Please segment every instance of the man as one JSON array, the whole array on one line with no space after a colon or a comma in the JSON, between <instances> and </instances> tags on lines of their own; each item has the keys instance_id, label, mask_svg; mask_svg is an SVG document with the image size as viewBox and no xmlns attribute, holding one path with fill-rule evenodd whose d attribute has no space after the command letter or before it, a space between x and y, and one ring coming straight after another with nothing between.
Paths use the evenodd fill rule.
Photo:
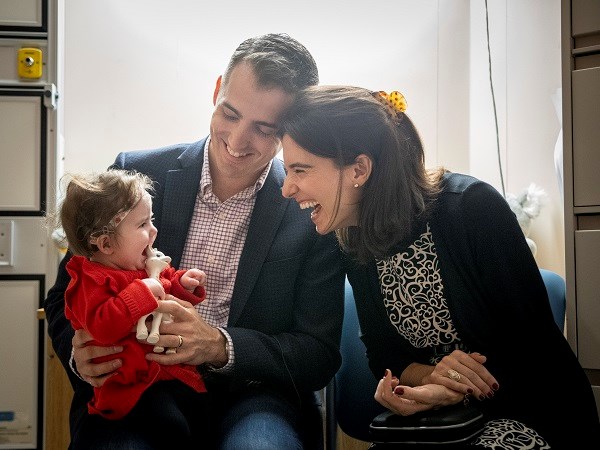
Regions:
<instances>
[{"instance_id":1,"label":"man","mask_svg":"<svg viewBox=\"0 0 600 450\"><path fill-rule=\"evenodd\" d=\"M310 213L280 195L285 174L281 162L274 158L281 145L278 122L298 90L318 83L318 72L311 54L299 43L285 34L271 34L245 40L235 51L223 76L218 78L213 99L215 107L210 126L210 136L195 143L176 145L155 150L118 154L114 166L144 172L156 182L153 209L158 235L155 246L170 257L175 268L199 267L207 273L207 299L195 309L187 303L175 300L163 302L158 310L173 315L174 322L161 325L161 338L156 345L178 349L175 354L154 354L147 357L163 364L187 363L200 366L206 378L211 414L205 420L214 422L215 435L203 437L197 448L246 449L310 449L322 446L320 415L314 392L324 387L340 366L339 342L343 315L343 273L334 236L318 236L310 220ZM86 346L89 337L84 331L74 334L64 315L63 295L69 280L64 268L68 255L61 264L55 286L49 291L45 306L52 342L68 373L75 390L70 419L72 448L153 449L147 440L149 430L160 425L108 421L86 413L92 386L99 386L122 363L117 357L122 348ZM96 364L93 359L101 357L103 362Z\"/></svg>"}]
</instances>

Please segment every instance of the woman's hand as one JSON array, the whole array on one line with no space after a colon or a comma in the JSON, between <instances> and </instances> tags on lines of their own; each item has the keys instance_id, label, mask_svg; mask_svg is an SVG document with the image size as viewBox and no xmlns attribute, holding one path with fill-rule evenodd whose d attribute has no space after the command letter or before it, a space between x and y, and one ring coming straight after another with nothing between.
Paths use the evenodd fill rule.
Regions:
<instances>
[{"instance_id":1,"label":"woman's hand","mask_svg":"<svg viewBox=\"0 0 600 450\"><path fill-rule=\"evenodd\" d=\"M423 377L423 383L434 383L442 385L450 389L472 395L476 399L483 400L494 397L494 391L499 390L499 385L497 381L491 374L484 365L487 358L479 353L466 353L460 350L454 350L451 354L444 356L434 368L430 375Z\"/></svg>"},{"instance_id":2,"label":"woman's hand","mask_svg":"<svg viewBox=\"0 0 600 450\"><path fill-rule=\"evenodd\" d=\"M463 400L466 396L461 392L455 391L439 384L429 384L413 387L399 385L398 379L392 375L393 374L387 369L385 375L379 382L374 397L376 401L394 413L400 415L405 416L439 407L455 404Z\"/></svg>"},{"instance_id":3,"label":"woman's hand","mask_svg":"<svg viewBox=\"0 0 600 450\"><path fill-rule=\"evenodd\" d=\"M117 354L123 351L123 346L98 346L86 345L93 337L84 330L75 330L75 334L72 340L73 352L73 357L75 368L83 380L95 387L99 387L103 385L106 379L122 366L122 360L118 358L108 359L108 356ZM92 361L97 358L102 358L103 362L97 363Z\"/></svg>"},{"instance_id":4,"label":"woman's hand","mask_svg":"<svg viewBox=\"0 0 600 450\"><path fill-rule=\"evenodd\" d=\"M226 345L226 338L218 329L208 325L194 307L188 302L169 296L167 300L159 301L159 306L156 311L171 315L173 322L163 322L160 327L160 339L156 345L168 348L176 348L176 353L168 354L147 353L146 358L164 365L169 365L182 363L192 365L198 365L206 363L219 367L224 366L229 360L225 349Z\"/></svg>"}]
</instances>

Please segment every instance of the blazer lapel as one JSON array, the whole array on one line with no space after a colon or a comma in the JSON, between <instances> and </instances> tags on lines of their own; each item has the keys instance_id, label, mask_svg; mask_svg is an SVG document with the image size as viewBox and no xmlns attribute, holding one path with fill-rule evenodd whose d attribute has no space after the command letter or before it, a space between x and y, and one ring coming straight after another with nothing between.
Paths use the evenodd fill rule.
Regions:
<instances>
[{"instance_id":1,"label":"blazer lapel","mask_svg":"<svg viewBox=\"0 0 600 450\"><path fill-rule=\"evenodd\" d=\"M280 163L275 159L263 186L257 196L249 227L248 232L238 268L230 310L228 324L235 325L243 310L255 284L264 262L270 250L289 201L282 196L281 189L285 175Z\"/></svg>"},{"instance_id":2,"label":"blazer lapel","mask_svg":"<svg viewBox=\"0 0 600 450\"><path fill-rule=\"evenodd\" d=\"M161 236L161 250L172 258L172 267L179 267L191 220L195 205L196 198L199 186L203 159L205 139L190 145L179 157L178 161L180 165L179 169L168 171L166 176L163 201L161 228L158 232Z\"/></svg>"}]
</instances>

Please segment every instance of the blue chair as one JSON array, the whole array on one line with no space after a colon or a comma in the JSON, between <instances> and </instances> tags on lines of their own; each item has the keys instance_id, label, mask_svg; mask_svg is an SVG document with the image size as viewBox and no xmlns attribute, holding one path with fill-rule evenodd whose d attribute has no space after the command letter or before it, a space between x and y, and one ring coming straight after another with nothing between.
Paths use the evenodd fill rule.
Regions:
<instances>
[{"instance_id":1,"label":"blue chair","mask_svg":"<svg viewBox=\"0 0 600 450\"><path fill-rule=\"evenodd\" d=\"M373 399L373 395L377 385L377 381L369 369L366 354L366 349L359 337L359 324L352 289L347 279L345 289L345 311L341 342L342 363L340 369L325 390L326 400L325 416L326 428L325 437L327 450L335 450L337 443L337 425L348 436L366 442L370 442L369 426L373 418L387 410ZM555 321L562 331L564 327L566 298L565 280L559 275L549 270L539 269L546 287Z\"/></svg>"},{"instance_id":2,"label":"blue chair","mask_svg":"<svg viewBox=\"0 0 600 450\"><path fill-rule=\"evenodd\" d=\"M346 434L355 439L370 442L369 426L373 418L387 409L376 402L373 397L377 383L368 365L365 346L359 337L359 324L352 289L346 278L344 317L341 342L342 365L326 389L326 450L335 450L337 439L337 425Z\"/></svg>"},{"instance_id":3,"label":"blue chair","mask_svg":"<svg viewBox=\"0 0 600 450\"><path fill-rule=\"evenodd\" d=\"M558 274L549 270L544 269L540 269L541 274L548 294L550 304L555 322L559 326L560 330L564 332L564 326L566 310L566 284L564 279Z\"/></svg>"}]
</instances>

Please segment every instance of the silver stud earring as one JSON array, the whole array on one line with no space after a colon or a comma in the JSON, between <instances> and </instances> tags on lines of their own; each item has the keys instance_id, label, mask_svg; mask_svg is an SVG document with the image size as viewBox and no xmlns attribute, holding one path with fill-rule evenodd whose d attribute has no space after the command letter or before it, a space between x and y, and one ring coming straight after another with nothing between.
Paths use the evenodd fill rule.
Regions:
<instances>
[{"instance_id":1,"label":"silver stud earring","mask_svg":"<svg viewBox=\"0 0 600 450\"><path fill-rule=\"evenodd\" d=\"M358 182L357 184L356 182L354 185L354 188L358 188L359 186Z\"/></svg>"}]
</instances>

